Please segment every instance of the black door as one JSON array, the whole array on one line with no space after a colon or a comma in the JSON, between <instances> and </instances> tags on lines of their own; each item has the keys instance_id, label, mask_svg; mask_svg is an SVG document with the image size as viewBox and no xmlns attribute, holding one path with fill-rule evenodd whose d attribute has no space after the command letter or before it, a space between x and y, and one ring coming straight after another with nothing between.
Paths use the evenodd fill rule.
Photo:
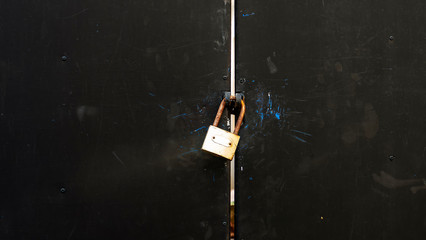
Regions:
<instances>
[{"instance_id":1,"label":"black door","mask_svg":"<svg viewBox=\"0 0 426 240\"><path fill-rule=\"evenodd\" d=\"M7 0L0 3L0 239L226 239L229 234L229 177L228 162L199 152L205 133L212 121L224 91L229 91L229 53L229 1L105 0L75 1ZM426 235L426 175L425 96L426 3L418 0L363 1L347 0L266 1L240 0L237 5L237 90L243 91L246 97L247 112L237 154L237 239L424 239Z\"/></svg>"},{"instance_id":2,"label":"black door","mask_svg":"<svg viewBox=\"0 0 426 240\"><path fill-rule=\"evenodd\" d=\"M426 126L426 83L425 78L426 54L426 3L422 1L356 1L350 0L262 1L246 0L238 2L237 67L239 89L244 90L247 98L247 110L245 126L242 131L238 159L237 228L240 239L426 239L426 192L423 178L426 178Z\"/></svg>"},{"instance_id":3,"label":"black door","mask_svg":"<svg viewBox=\"0 0 426 240\"><path fill-rule=\"evenodd\" d=\"M221 92L229 86L222 76L228 73L229 6L222 1L116 0L65 1L8 0L0 2L0 172L0 239L225 239L228 234L229 173L225 163L200 152L201 143L221 100Z\"/></svg>"}]
</instances>

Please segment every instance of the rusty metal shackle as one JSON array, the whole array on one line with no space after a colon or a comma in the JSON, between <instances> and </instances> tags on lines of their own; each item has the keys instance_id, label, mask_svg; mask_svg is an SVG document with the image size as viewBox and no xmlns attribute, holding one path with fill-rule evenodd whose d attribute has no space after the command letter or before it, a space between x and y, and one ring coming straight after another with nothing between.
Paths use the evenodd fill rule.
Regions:
<instances>
[{"instance_id":1,"label":"rusty metal shackle","mask_svg":"<svg viewBox=\"0 0 426 240\"><path fill-rule=\"evenodd\" d=\"M238 134L241 126L242 124L246 109L245 105L244 100L241 100L241 109L238 120L237 121L233 134ZM224 110L226 105L226 101L227 100L223 99L220 105L216 116L214 121L213 126L217 127L218 125Z\"/></svg>"}]
</instances>

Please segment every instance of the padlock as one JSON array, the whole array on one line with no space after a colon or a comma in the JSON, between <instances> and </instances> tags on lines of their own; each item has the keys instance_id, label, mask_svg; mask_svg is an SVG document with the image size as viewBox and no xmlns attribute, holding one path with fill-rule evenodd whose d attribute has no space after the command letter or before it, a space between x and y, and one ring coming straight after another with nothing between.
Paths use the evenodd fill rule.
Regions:
<instances>
[{"instance_id":1,"label":"padlock","mask_svg":"<svg viewBox=\"0 0 426 240\"><path fill-rule=\"evenodd\" d=\"M218 125L225 107L226 102L224 98L221 103L213 124L209 128L205 139L203 145L201 149L212 154L223 157L229 160L232 160L239 142L240 136L237 135L240 129L245 113L245 105L243 100L241 100L241 109L237 123L234 132L232 133L217 127Z\"/></svg>"}]
</instances>

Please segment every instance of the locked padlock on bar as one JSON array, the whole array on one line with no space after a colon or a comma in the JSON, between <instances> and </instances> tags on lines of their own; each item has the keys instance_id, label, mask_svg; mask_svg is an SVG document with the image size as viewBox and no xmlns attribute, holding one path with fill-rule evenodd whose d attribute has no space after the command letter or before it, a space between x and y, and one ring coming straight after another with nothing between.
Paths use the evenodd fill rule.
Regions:
<instances>
[{"instance_id":1,"label":"locked padlock on bar","mask_svg":"<svg viewBox=\"0 0 426 240\"><path fill-rule=\"evenodd\" d=\"M226 103L224 98L221 103L213 124L209 128L205 139L203 145L201 149L212 154L223 157L229 160L232 160L237 148L240 137L237 135L240 129L245 113L245 105L243 100L241 100L241 109L237 123L235 128L234 133L232 133L217 127L223 113Z\"/></svg>"}]
</instances>

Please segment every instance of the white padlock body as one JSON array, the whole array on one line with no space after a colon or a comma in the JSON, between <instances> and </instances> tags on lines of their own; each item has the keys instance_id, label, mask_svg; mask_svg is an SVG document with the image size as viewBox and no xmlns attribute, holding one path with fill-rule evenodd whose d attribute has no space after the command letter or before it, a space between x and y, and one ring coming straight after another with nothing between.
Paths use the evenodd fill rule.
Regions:
<instances>
[{"instance_id":1,"label":"white padlock body","mask_svg":"<svg viewBox=\"0 0 426 240\"><path fill-rule=\"evenodd\" d=\"M202 147L202 150L225 158L229 160L232 160L236 150L240 138L241 137L237 135L211 125L208 130L207 134Z\"/></svg>"}]
</instances>

